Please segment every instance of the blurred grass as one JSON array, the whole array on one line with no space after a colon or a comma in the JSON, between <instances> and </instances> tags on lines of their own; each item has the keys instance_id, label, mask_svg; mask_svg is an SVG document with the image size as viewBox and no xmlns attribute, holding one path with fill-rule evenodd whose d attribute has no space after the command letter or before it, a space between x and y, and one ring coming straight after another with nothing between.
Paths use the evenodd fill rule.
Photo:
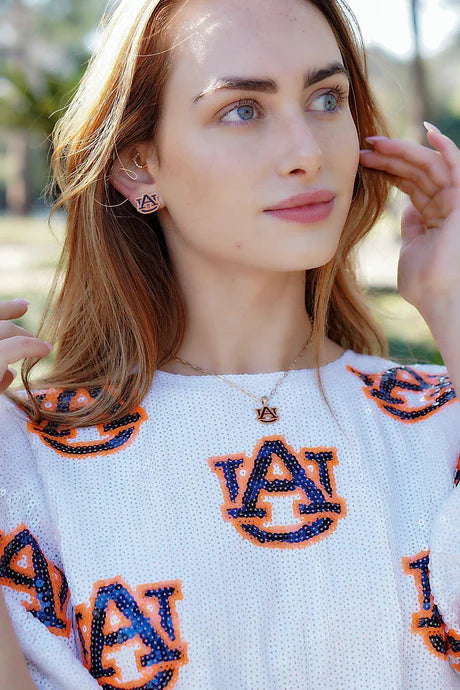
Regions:
<instances>
[{"instance_id":1,"label":"blurred grass","mask_svg":"<svg viewBox=\"0 0 460 690\"><path fill-rule=\"evenodd\" d=\"M51 230L48 226L48 219L33 217L20 218L4 216L0 218L0 300L24 297L31 302L25 316L14 322L36 335L45 305L47 294L51 285L55 265L59 257L64 236L65 225L63 217L57 215L53 218ZM389 341L391 358L401 363L422 362L443 364L438 348L425 322L417 310L400 297L398 293L391 290L366 287L367 295L374 316L382 327ZM33 378L42 374L52 362L53 352L48 357L38 363L34 369ZM20 362L13 366L19 372Z\"/></svg>"},{"instance_id":2,"label":"blurred grass","mask_svg":"<svg viewBox=\"0 0 460 690\"><path fill-rule=\"evenodd\" d=\"M44 309L48 292L51 286L55 266L59 257L64 237L65 225L63 218L56 214L49 229L47 217L18 217L4 216L0 217L0 265L2 269L0 273L0 301L22 297L31 302L25 315L13 322L36 335ZM33 379L42 375L52 363L53 352L37 364L33 371ZM13 385L19 382L20 361L12 366L19 373Z\"/></svg>"},{"instance_id":3,"label":"blurred grass","mask_svg":"<svg viewBox=\"0 0 460 690\"><path fill-rule=\"evenodd\" d=\"M390 358L402 363L426 362L427 363L444 364L435 341L426 323L416 308L403 299L398 293L392 290L368 288L367 295L374 316L383 329L388 340L390 349Z\"/></svg>"}]
</instances>

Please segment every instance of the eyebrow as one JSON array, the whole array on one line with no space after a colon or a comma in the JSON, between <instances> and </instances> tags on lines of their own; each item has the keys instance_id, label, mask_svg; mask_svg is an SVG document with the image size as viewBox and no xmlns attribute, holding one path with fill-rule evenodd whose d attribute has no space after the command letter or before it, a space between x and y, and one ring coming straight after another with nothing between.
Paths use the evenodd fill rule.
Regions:
<instances>
[{"instance_id":1,"label":"eyebrow","mask_svg":"<svg viewBox=\"0 0 460 690\"><path fill-rule=\"evenodd\" d=\"M238 90L274 93L278 93L278 84L273 80L268 78L264 79L231 77L226 77L213 80L209 86L194 97L192 102L195 104L206 95L212 94L220 90ZM338 62L335 62L324 67L311 69L304 76L304 90L308 87L324 80L329 77L340 74L345 75L351 84L351 77L349 72L344 65Z\"/></svg>"}]
</instances>

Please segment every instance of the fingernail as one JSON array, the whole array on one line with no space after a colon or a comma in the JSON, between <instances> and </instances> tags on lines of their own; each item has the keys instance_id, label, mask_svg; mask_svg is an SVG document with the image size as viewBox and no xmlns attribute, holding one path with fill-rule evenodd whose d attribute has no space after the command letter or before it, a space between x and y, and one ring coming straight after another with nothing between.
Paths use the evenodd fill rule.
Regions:
<instances>
[{"instance_id":1,"label":"fingernail","mask_svg":"<svg viewBox=\"0 0 460 690\"><path fill-rule=\"evenodd\" d=\"M30 301L24 298L18 298L14 300L12 300L21 304L27 305L30 305Z\"/></svg>"},{"instance_id":2,"label":"fingernail","mask_svg":"<svg viewBox=\"0 0 460 690\"><path fill-rule=\"evenodd\" d=\"M434 131L440 133L441 133L439 129L434 125L431 123L425 121L424 123L423 123L428 132Z\"/></svg>"},{"instance_id":3,"label":"fingernail","mask_svg":"<svg viewBox=\"0 0 460 690\"><path fill-rule=\"evenodd\" d=\"M360 150L360 154L372 153L376 153L371 149L363 149L365 150Z\"/></svg>"},{"instance_id":4,"label":"fingernail","mask_svg":"<svg viewBox=\"0 0 460 690\"><path fill-rule=\"evenodd\" d=\"M371 136L365 138L365 141L371 141L388 139L388 137L384 136Z\"/></svg>"},{"instance_id":5,"label":"fingernail","mask_svg":"<svg viewBox=\"0 0 460 690\"><path fill-rule=\"evenodd\" d=\"M50 350L53 349L54 346L50 343L46 341L43 341L45 345L46 344L50 349Z\"/></svg>"}]
</instances>

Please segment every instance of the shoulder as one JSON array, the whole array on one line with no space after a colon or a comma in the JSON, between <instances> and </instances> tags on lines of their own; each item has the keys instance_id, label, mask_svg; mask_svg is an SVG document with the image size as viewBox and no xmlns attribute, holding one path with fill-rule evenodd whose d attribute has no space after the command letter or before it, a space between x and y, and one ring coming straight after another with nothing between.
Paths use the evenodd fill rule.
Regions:
<instances>
[{"instance_id":1,"label":"shoulder","mask_svg":"<svg viewBox=\"0 0 460 690\"><path fill-rule=\"evenodd\" d=\"M25 485L25 477L35 474L35 461L30 442L30 434L28 430L30 419L26 413L12 400L2 393L0 398L0 475L3 489L13 486Z\"/></svg>"},{"instance_id":2,"label":"shoulder","mask_svg":"<svg viewBox=\"0 0 460 690\"><path fill-rule=\"evenodd\" d=\"M439 365L434 363L410 362L405 362L390 358L386 358L376 355L362 354L349 350L350 356L347 363L351 366L363 367L364 369L377 372L397 369L412 370L423 372L431 372L442 375L448 375L447 368L443 365Z\"/></svg>"},{"instance_id":3,"label":"shoulder","mask_svg":"<svg viewBox=\"0 0 460 690\"><path fill-rule=\"evenodd\" d=\"M22 408L18 401L12 399L3 392L0 396L0 430L1 436L0 453L4 455L10 453L12 449L31 444L32 440L37 434L41 434L45 431L57 434L64 433L59 429L59 425L48 421L45 416L39 421L35 421L32 415ZM43 413L58 411L65 412L84 407L89 404L93 391L71 390L49 388L30 390L39 410ZM15 397L19 399L28 400L28 393L22 389L14 390ZM71 433L68 429L65 433Z\"/></svg>"},{"instance_id":4,"label":"shoulder","mask_svg":"<svg viewBox=\"0 0 460 690\"><path fill-rule=\"evenodd\" d=\"M25 432L27 423L31 421L26 412L21 409L21 407L3 393L0 396L0 427L2 435L4 436L6 432L13 428L17 431L23 429ZM21 394L21 398L26 396Z\"/></svg>"},{"instance_id":5,"label":"shoulder","mask_svg":"<svg viewBox=\"0 0 460 690\"><path fill-rule=\"evenodd\" d=\"M33 450L41 457L43 453L69 458L79 458L101 456L125 451L137 440L142 426L149 418L147 413L141 405L127 413L119 411L121 402L115 391L108 389L111 395L111 407L100 420L92 423L82 418L76 421L76 413L85 412L99 396L101 388L97 387L89 388L52 388L40 390L32 390L32 394L43 416L39 420L35 421L19 408L14 412L16 405L7 399L8 412L22 419L22 429ZM58 413L57 418L50 413Z\"/></svg>"},{"instance_id":6,"label":"shoulder","mask_svg":"<svg viewBox=\"0 0 460 690\"><path fill-rule=\"evenodd\" d=\"M447 417L460 421L460 406L446 366L432 363L405 363L377 356L352 353L347 362L346 369L356 380L364 395L375 403L384 414L405 423L413 424L436 416L436 419Z\"/></svg>"},{"instance_id":7,"label":"shoulder","mask_svg":"<svg viewBox=\"0 0 460 690\"><path fill-rule=\"evenodd\" d=\"M446 367L435 363L403 362L374 355L360 354L352 351L346 362L346 368L350 373L354 374L363 381L392 381L410 389L411 385L429 386L438 385L452 388L452 398L456 396Z\"/></svg>"}]
</instances>

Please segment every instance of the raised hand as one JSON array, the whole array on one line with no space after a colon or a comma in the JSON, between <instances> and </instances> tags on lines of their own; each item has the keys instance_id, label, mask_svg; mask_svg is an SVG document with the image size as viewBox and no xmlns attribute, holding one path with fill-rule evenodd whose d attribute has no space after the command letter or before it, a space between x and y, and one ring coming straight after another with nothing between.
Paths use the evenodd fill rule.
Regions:
<instances>
[{"instance_id":1,"label":"raised hand","mask_svg":"<svg viewBox=\"0 0 460 690\"><path fill-rule=\"evenodd\" d=\"M418 309L424 317L432 313L436 307L446 307L460 296L460 150L450 138L435 128L427 132L428 141L437 151L418 144L410 140L381 137L370 137L365 140L373 144L375 150L361 151L360 161L362 165L377 169L389 174L394 185L409 195L410 201L403 214L401 229L402 244L398 268L398 289L402 297ZM427 129L435 126L426 123Z\"/></svg>"},{"instance_id":2,"label":"raised hand","mask_svg":"<svg viewBox=\"0 0 460 690\"><path fill-rule=\"evenodd\" d=\"M25 314L28 307L27 303L20 300L0 301L0 393L7 389L15 377L15 371L9 368L10 365L26 357L35 357L42 358L50 353L53 346L36 338L27 330L11 322L12 319L17 319Z\"/></svg>"}]
</instances>

